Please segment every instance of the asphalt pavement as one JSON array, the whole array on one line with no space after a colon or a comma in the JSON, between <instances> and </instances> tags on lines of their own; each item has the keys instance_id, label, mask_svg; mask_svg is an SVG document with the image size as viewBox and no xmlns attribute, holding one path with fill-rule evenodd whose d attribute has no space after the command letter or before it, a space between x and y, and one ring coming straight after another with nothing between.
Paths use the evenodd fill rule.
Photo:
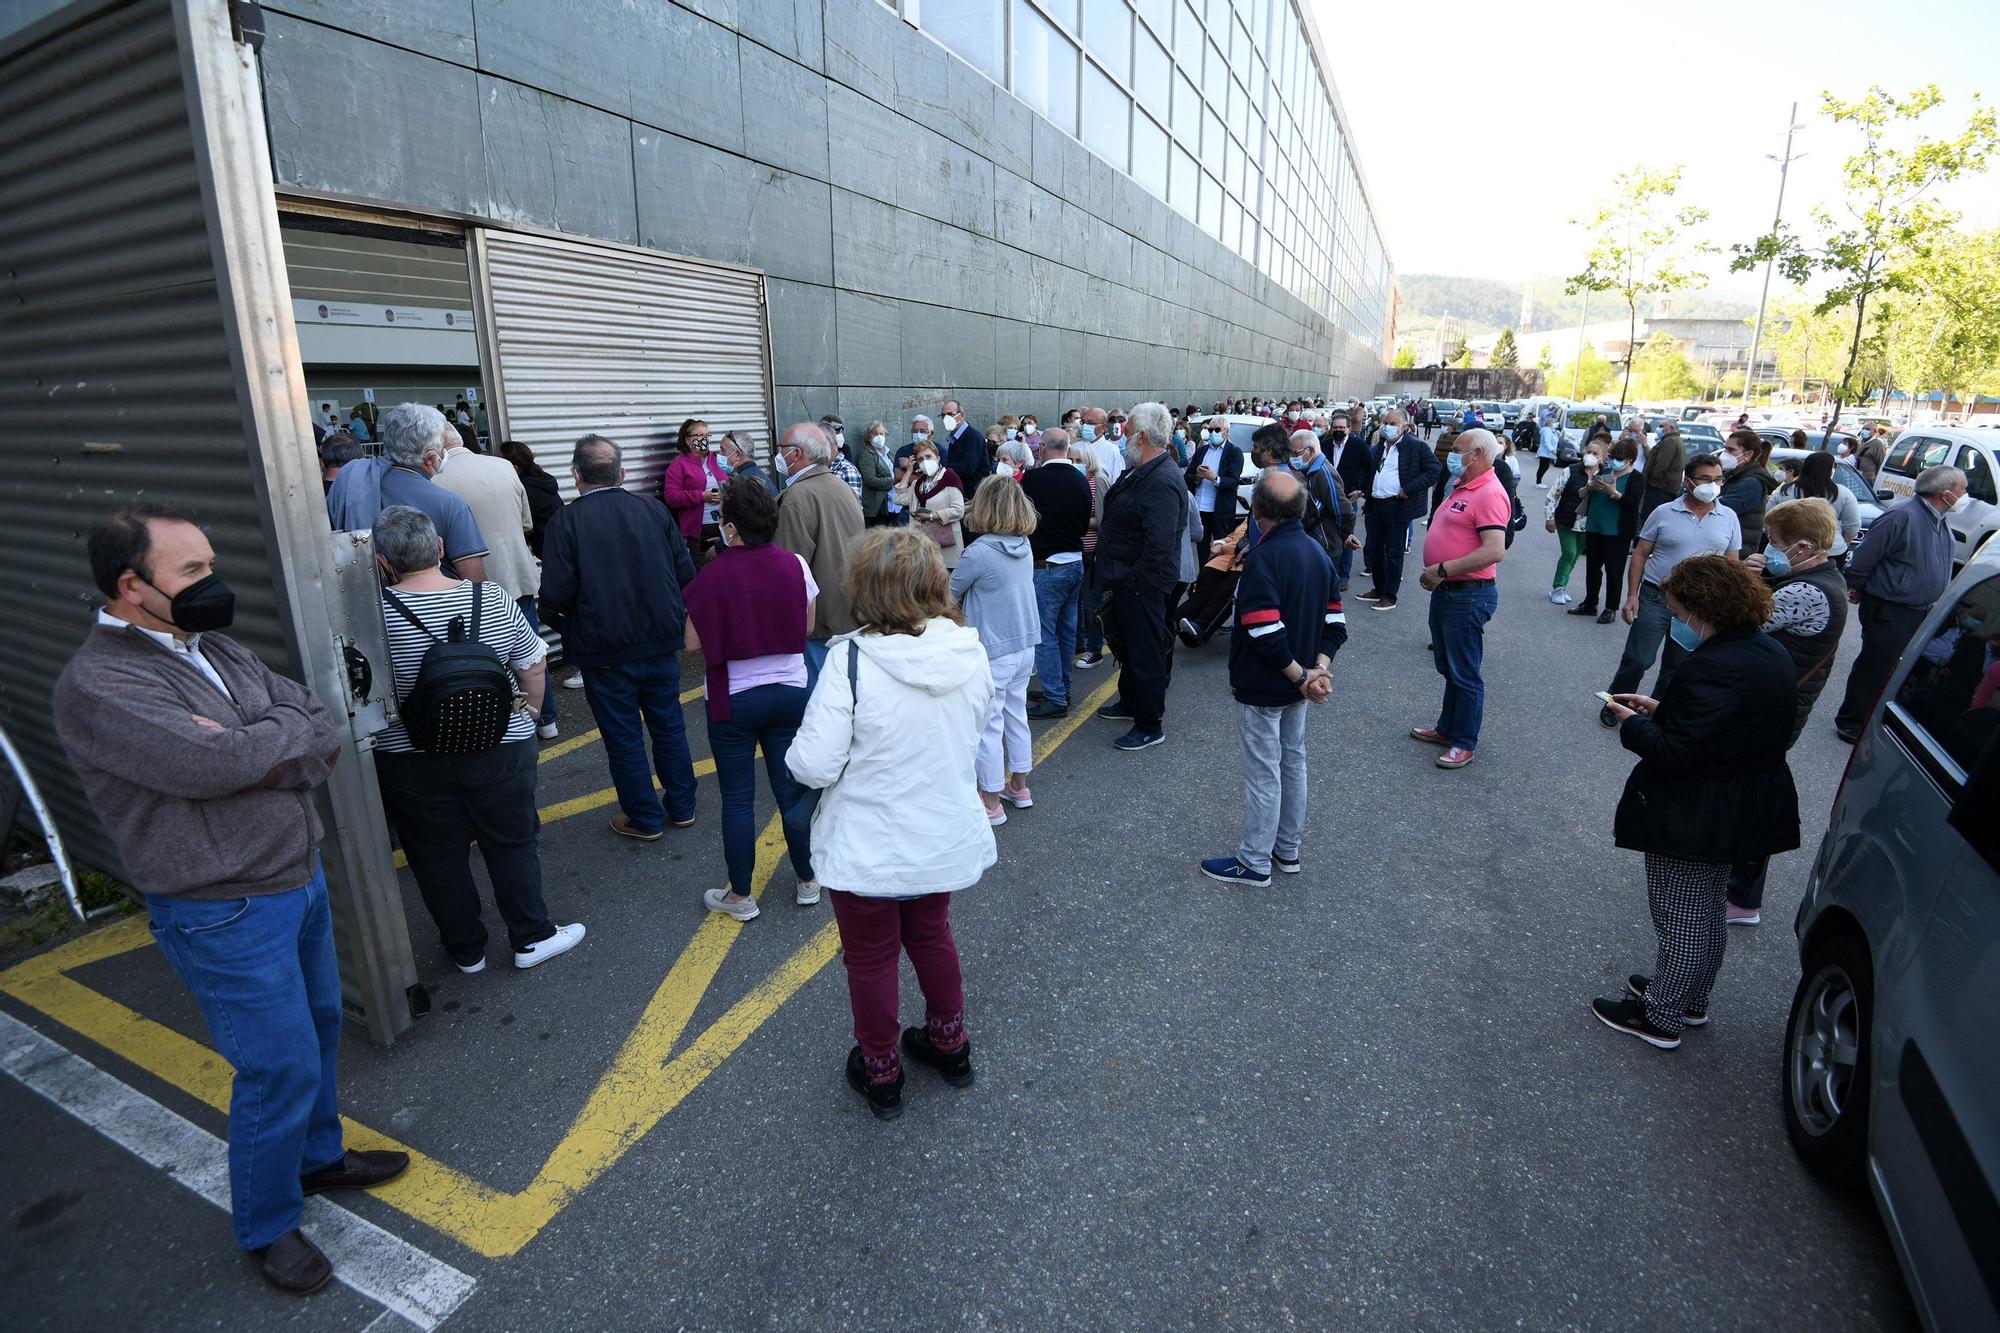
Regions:
<instances>
[{"instance_id":1,"label":"asphalt pavement","mask_svg":"<svg viewBox=\"0 0 2000 1333\"><path fill-rule=\"evenodd\" d=\"M1798 961L1790 928L1810 850L1774 861L1763 926L1734 930L1707 1026L1664 1053L1602 1028L1587 1006L1653 960L1639 858L1611 846L1612 811L1631 760L1595 716L1625 631L1567 615L1546 600L1556 541L1533 522L1509 554L1487 643L1487 726L1473 765L1446 773L1406 730L1435 720L1440 686L1425 649L1427 597L1409 580L1393 613L1353 602L1331 702L1311 714L1312 794L1304 873L1255 890L1210 883L1195 862L1236 846L1242 793L1223 642L1178 656L1163 746L1130 756L1110 747L1123 725L1083 720L1032 776L1036 805L998 831L1001 863L954 902L979 1082L959 1091L913 1067L900 1121L876 1123L841 1081L850 1028L840 964L812 951L829 909L794 907L781 869L754 924L703 929L699 892L722 881L713 779L703 779L698 826L649 847L614 838L603 805L547 821L542 835L552 911L591 927L577 952L533 972L450 970L413 890L407 897L420 968L438 1009L387 1052L351 1031L342 1060L346 1114L498 1192L532 1196L552 1160L589 1159L515 1245L439 1206L440 1226L367 1196L345 1206L478 1281L447 1326L484 1329L930 1327L1903 1328L1914 1320L1873 1205L1826 1190L1792 1156L1779 1116L1778 1058ZM226 1216L14 1081L0 1078L0 1192L13 1239L0 1262L14 1328L369 1326L379 1308L341 1288L288 1304L231 1255ZM81 966L75 980L187 1037L203 1035L198 1016L151 948ZM221 1113L12 996L2 1009L216 1135ZM1832 734L1829 700L1791 756L1814 847L1847 755ZM599 747L586 744L543 766L541 803L583 803L608 784ZM695 955L715 963L681 1030L659 1024ZM598 1110L657 1098L664 1115L602 1134ZM564 693L566 736L588 729L580 695ZM1103 687L1110 668L1078 673L1079 694ZM706 753L697 702L687 708L698 758ZM906 968L905 1019L922 1012Z\"/></svg>"}]
</instances>

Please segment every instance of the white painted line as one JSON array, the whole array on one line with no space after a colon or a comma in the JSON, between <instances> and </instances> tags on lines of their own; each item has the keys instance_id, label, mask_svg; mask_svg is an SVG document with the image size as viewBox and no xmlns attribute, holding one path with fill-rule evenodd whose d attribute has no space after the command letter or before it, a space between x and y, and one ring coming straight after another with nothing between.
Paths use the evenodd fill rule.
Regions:
<instances>
[{"instance_id":1,"label":"white painted line","mask_svg":"<svg viewBox=\"0 0 2000 1333\"><path fill-rule=\"evenodd\" d=\"M222 1140L123 1083L9 1015L0 1012L0 1067L17 1081L225 1211L231 1208L226 1145ZM337 1280L428 1333L449 1317L473 1292L477 1281L371 1222L317 1195L306 1200L301 1226L334 1265Z\"/></svg>"}]
</instances>

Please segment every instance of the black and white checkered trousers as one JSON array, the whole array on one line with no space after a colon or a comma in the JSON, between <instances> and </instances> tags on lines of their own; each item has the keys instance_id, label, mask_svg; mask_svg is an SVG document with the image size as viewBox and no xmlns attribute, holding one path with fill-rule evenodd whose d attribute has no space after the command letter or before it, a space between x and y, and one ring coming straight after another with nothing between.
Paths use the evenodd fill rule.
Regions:
<instances>
[{"instance_id":1,"label":"black and white checkered trousers","mask_svg":"<svg viewBox=\"0 0 2000 1333\"><path fill-rule=\"evenodd\" d=\"M1649 911L1659 941L1653 975L1643 1000L1649 1022L1670 1034L1682 1032L1687 1011L1705 1012L1712 987L1722 965L1727 942L1725 906L1730 864L1685 860L1648 852L1644 858Z\"/></svg>"}]
</instances>

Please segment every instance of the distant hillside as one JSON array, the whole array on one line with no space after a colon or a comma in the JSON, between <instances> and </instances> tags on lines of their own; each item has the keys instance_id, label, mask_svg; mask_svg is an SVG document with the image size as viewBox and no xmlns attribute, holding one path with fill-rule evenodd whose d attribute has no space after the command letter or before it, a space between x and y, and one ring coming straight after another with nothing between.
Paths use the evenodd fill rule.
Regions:
<instances>
[{"instance_id":1,"label":"distant hillside","mask_svg":"<svg viewBox=\"0 0 2000 1333\"><path fill-rule=\"evenodd\" d=\"M1401 329L1406 330L1433 328L1446 313L1460 320L1469 334L1519 325L1524 285L1477 277L1431 274L1403 274L1398 276L1402 292ZM1561 278L1541 277L1534 280L1533 328L1544 330L1578 323L1584 313L1584 297L1565 295ZM1756 308L1746 303L1709 297L1698 293L1680 293L1671 300L1673 313L1687 317L1750 318ZM1610 318L1621 307L1615 295L1591 294L1588 303L1592 321Z\"/></svg>"}]
</instances>

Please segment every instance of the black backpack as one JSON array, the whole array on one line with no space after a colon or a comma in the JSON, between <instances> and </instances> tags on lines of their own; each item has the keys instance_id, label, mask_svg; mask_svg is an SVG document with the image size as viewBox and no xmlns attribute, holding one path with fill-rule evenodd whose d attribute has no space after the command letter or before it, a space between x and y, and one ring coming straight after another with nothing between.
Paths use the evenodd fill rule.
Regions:
<instances>
[{"instance_id":1,"label":"black backpack","mask_svg":"<svg viewBox=\"0 0 2000 1333\"><path fill-rule=\"evenodd\" d=\"M448 626L446 639L439 641L393 592L384 589L385 599L408 622L433 641L420 663L418 674L408 696L400 701L401 719L412 745L418 750L437 754L472 754L496 748L503 741L514 710L513 679L496 650L478 640L484 583L474 582L471 622L469 632L463 616L455 616Z\"/></svg>"},{"instance_id":2,"label":"black backpack","mask_svg":"<svg viewBox=\"0 0 2000 1333\"><path fill-rule=\"evenodd\" d=\"M1495 460L1495 468L1499 479L1510 500L1511 513L1508 526L1504 534L1504 548L1511 548L1516 534L1525 529L1527 522L1526 514L1517 493L1518 480L1513 475L1504 459Z\"/></svg>"}]
</instances>

